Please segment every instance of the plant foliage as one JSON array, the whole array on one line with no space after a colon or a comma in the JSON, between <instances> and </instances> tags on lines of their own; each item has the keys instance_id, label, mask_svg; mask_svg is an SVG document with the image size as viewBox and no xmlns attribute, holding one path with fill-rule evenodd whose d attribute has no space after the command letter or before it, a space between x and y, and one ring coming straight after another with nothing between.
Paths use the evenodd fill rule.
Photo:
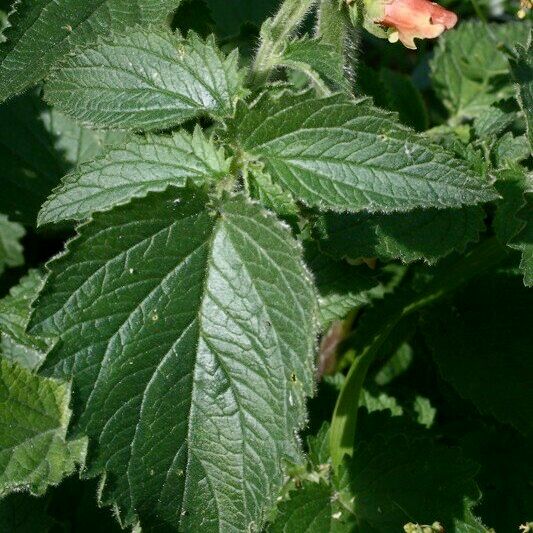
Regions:
<instances>
[{"instance_id":1,"label":"plant foliage","mask_svg":"<svg viewBox=\"0 0 533 533\"><path fill-rule=\"evenodd\" d=\"M12 533L57 531L375 533L488 533L533 528L533 464L527 449L533 435L531 336L533 268L533 96L531 18L527 2L445 2L462 18L454 30L455 15L426 0L270 0L252 3L242 0L19 0L0 2L0 420L0 530ZM408 52L395 41L411 43L414 36L420 50Z\"/></svg>"}]
</instances>

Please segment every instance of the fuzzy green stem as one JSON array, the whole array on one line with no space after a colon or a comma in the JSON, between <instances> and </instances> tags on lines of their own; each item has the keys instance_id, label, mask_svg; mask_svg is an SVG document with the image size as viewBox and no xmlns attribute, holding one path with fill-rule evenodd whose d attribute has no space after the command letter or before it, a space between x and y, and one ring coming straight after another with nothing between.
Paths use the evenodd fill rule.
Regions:
<instances>
[{"instance_id":1,"label":"fuzzy green stem","mask_svg":"<svg viewBox=\"0 0 533 533\"><path fill-rule=\"evenodd\" d=\"M357 50L358 50L359 33L350 20L347 8L347 4L338 0L321 0L318 10L317 24L315 30L315 35L320 38L322 43L332 46L338 54L344 58L344 74L353 88L355 83L355 75L358 58Z\"/></svg>"},{"instance_id":2,"label":"fuzzy green stem","mask_svg":"<svg viewBox=\"0 0 533 533\"><path fill-rule=\"evenodd\" d=\"M273 19L268 19L263 25L261 29L261 42L250 72L249 83L252 88L258 88L262 85L267 82L272 71L278 63L285 47L288 39L296 30L306 15L313 6L316 0L285 0L277 13Z\"/></svg>"},{"instance_id":3,"label":"fuzzy green stem","mask_svg":"<svg viewBox=\"0 0 533 533\"><path fill-rule=\"evenodd\" d=\"M316 36L321 38L322 42L334 47L339 54L343 54L347 30L346 27L346 16L343 10L340 8L338 0L321 0L318 11L318 17L316 29Z\"/></svg>"},{"instance_id":4,"label":"fuzzy green stem","mask_svg":"<svg viewBox=\"0 0 533 533\"><path fill-rule=\"evenodd\" d=\"M431 304L460 287L479 274L496 265L507 256L495 237L484 241L466 255L458 259L455 264L450 265L433 278L422 293L415 293L413 298L399 306L393 306L388 315L384 316L376 324L371 333L365 336L366 342L356 348L355 357L337 401L332 419L330 433L330 451L334 468L338 469L345 455L353 455L359 400L364 381L369 368L387 339L403 318Z\"/></svg>"}]
</instances>

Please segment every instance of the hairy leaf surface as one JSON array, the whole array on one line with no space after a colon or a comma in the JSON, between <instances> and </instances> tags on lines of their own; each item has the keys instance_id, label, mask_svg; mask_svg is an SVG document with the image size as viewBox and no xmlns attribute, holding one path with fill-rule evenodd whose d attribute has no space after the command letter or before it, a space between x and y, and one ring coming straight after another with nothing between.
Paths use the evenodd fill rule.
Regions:
<instances>
[{"instance_id":1,"label":"hairy leaf surface","mask_svg":"<svg viewBox=\"0 0 533 533\"><path fill-rule=\"evenodd\" d=\"M325 216L325 227L326 237L320 244L323 250L337 257L345 257L354 259L362 257L379 257L386 260L400 259L404 262L423 260L430 264L455 250L463 250L469 242L477 240L479 234L484 228L484 210L478 207L467 207L459 209L436 210L438 209L414 210L408 213L396 213L385 215L356 214L352 215L329 214Z\"/></svg>"},{"instance_id":2,"label":"hairy leaf surface","mask_svg":"<svg viewBox=\"0 0 533 533\"><path fill-rule=\"evenodd\" d=\"M348 81L344 75L344 58L332 45L323 43L315 39L304 38L290 42L284 51L279 63L289 68L301 71L310 78L314 85L328 93L328 87L339 90L349 90L350 86Z\"/></svg>"},{"instance_id":3,"label":"hairy leaf surface","mask_svg":"<svg viewBox=\"0 0 533 533\"><path fill-rule=\"evenodd\" d=\"M466 165L441 149L429 145L415 134L395 122L393 116L369 105L367 100L355 102L341 95L316 100L309 95L293 97L286 93L276 99L264 97L249 110L243 105L239 106L235 120L230 125L228 137L251 159L259 159L275 180L291 191L296 198L312 206L339 211L408 211L417 207L457 207L464 204L474 204L496 198L488 184L473 175Z\"/></svg>"},{"instance_id":4,"label":"hairy leaf surface","mask_svg":"<svg viewBox=\"0 0 533 533\"><path fill-rule=\"evenodd\" d=\"M20 92L44 78L52 66L76 45L93 41L99 35L106 35L110 30L127 28L137 24L159 23L164 21L169 12L180 4L180 0L18 0L15 6L16 10L10 17L9 21L11 25L4 33L6 41L0 48L0 101Z\"/></svg>"},{"instance_id":5,"label":"hairy leaf surface","mask_svg":"<svg viewBox=\"0 0 533 533\"><path fill-rule=\"evenodd\" d=\"M40 272L33 270L11 289L9 294L0 300L0 353L8 360L17 363L26 368L32 370L38 367L44 358L48 347L46 340L37 338L26 333L26 328L29 322L31 303L37 296L43 285L43 277Z\"/></svg>"},{"instance_id":6,"label":"hairy leaf surface","mask_svg":"<svg viewBox=\"0 0 533 533\"><path fill-rule=\"evenodd\" d=\"M530 150L533 150L533 45L530 38L529 45L527 49L521 46L517 46L517 58L511 61L511 70L514 78L518 86L518 100L525 116L527 128Z\"/></svg>"},{"instance_id":7,"label":"hairy leaf surface","mask_svg":"<svg viewBox=\"0 0 533 533\"><path fill-rule=\"evenodd\" d=\"M80 227L80 236L69 244L69 252L50 263L51 272L33 317L33 331L60 337L60 341L48 356L43 371L48 375L73 379L76 404L75 434L86 433L92 441L87 475L106 474L103 500L118 504L126 523L139 517L144 530L166 526L189 531L193 526L204 531L245 531L252 522L259 525L282 480L281 462L298 454L295 432L303 420L303 400L312 391L315 297L299 251L288 232L261 209L238 196L209 206L207 197L197 189L169 189L96 216L93 221Z\"/></svg>"},{"instance_id":8,"label":"hairy leaf surface","mask_svg":"<svg viewBox=\"0 0 533 533\"><path fill-rule=\"evenodd\" d=\"M20 224L10 221L7 216L0 214L0 273L1 275L6 267L15 267L24 264L23 248L20 241L26 232Z\"/></svg>"},{"instance_id":9,"label":"hairy leaf surface","mask_svg":"<svg viewBox=\"0 0 533 533\"><path fill-rule=\"evenodd\" d=\"M176 132L171 135L149 135L145 137L133 136L122 146L113 147L100 157L83 165L66 176L43 205L38 217L39 225L71 219L82 220L97 211L102 211L114 206L125 203L134 197L144 196L151 191L164 190L168 185L184 186L189 179L199 184L220 178L229 173L229 162L225 159L223 150L217 148L197 128L192 136L184 131Z\"/></svg>"},{"instance_id":10,"label":"hairy leaf surface","mask_svg":"<svg viewBox=\"0 0 533 533\"><path fill-rule=\"evenodd\" d=\"M484 113L488 107L504 99L514 96L514 89L511 81L509 60L503 49L503 44L513 46L517 43L527 43L531 24L519 22L486 25L479 21L461 24L457 29L442 36L431 64L432 76L435 89L452 115L458 118L465 117L474 117Z\"/></svg>"},{"instance_id":11,"label":"hairy leaf surface","mask_svg":"<svg viewBox=\"0 0 533 533\"><path fill-rule=\"evenodd\" d=\"M77 464L83 460L85 454L86 438L67 441L65 437L70 416L69 404L70 396L69 386L55 380L38 376L19 366L11 364L0 358L0 496L11 492L25 489L37 494L43 493L49 485L57 484L66 475L72 472Z\"/></svg>"},{"instance_id":12,"label":"hairy leaf surface","mask_svg":"<svg viewBox=\"0 0 533 533\"><path fill-rule=\"evenodd\" d=\"M213 38L204 41L191 32L186 40L166 30L153 28L144 29L136 28L125 35L115 34L100 38L96 44L77 50L75 54L68 57L52 74L47 84L45 95L49 101L67 114L87 123L100 127L150 130L166 128L207 113L220 117L231 113L236 99L242 92L237 52L233 52L226 58L217 48Z\"/></svg>"},{"instance_id":13,"label":"hairy leaf surface","mask_svg":"<svg viewBox=\"0 0 533 533\"><path fill-rule=\"evenodd\" d=\"M290 492L290 499L279 506L278 510L279 514L273 525L268 529L269 533L348 533L353 530L354 524L353 520L342 519L343 506L332 497L332 488L323 482L314 483L308 481L303 483L301 489Z\"/></svg>"}]
</instances>

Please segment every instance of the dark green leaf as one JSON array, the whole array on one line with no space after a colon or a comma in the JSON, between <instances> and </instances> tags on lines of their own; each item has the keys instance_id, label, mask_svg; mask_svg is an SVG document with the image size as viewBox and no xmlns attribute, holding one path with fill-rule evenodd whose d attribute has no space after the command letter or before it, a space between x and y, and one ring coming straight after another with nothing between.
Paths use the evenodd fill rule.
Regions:
<instances>
[{"instance_id":1,"label":"dark green leaf","mask_svg":"<svg viewBox=\"0 0 533 533\"><path fill-rule=\"evenodd\" d=\"M274 179L291 191L295 198L313 206L336 211L408 211L418 207L454 207L486 201L496 198L491 188L471 172L464 163L397 124L391 115L370 106L367 100L353 101L341 95L320 99L312 98L310 94L294 97L286 93L274 100L265 95L250 111L244 104L238 107L236 119L230 124L228 136L250 159L259 159Z\"/></svg>"},{"instance_id":2,"label":"dark green leaf","mask_svg":"<svg viewBox=\"0 0 533 533\"><path fill-rule=\"evenodd\" d=\"M219 149L197 128L192 136L182 130L171 135L153 135L131 137L121 146L113 147L100 157L81 166L66 176L43 205L38 217L39 225L67 220L81 220L90 216L93 212L106 210L114 206L125 203L135 197L145 196L150 191L164 190L168 185L185 186L188 179L200 184L220 179L229 173L229 162L225 158L223 149Z\"/></svg>"},{"instance_id":3,"label":"dark green leaf","mask_svg":"<svg viewBox=\"0 0 533 533\"><path fill-rule=\"evenodd\" d=\"M170 11L179 5L180 0L19 0L16 4L16 12L10 16L11 27L5 31L6 43L0 46L0 102L38 82L46 76L52 66L76 45L92 42L100 35L107 35L110 30L124 29L137 24L162 23Z\"/></svg>"},{"instance_id":4,"label":"dark green leaf","mask_svg":"<svg viewBox=\"0 0 533 533\"><path fill-rule=\"evenodd\" d=\"M50 263L51 273L36 305L32 331L61 338L46 359L44 373L73 380L76 404L75 434L86 433L92 441L87 476L106 474L103 501L117 505L126 524L140 518L144 530L162 526L189 531L193 526L206 532L230 529L244 532L252 522L260 526L265 508L272 504L282 480L282 458L297 460L299 451L295 431L304 422L304 398L313 391L313 351L315 340L315 297L295 242L273 217L238 196L209 206L207 197L195 189L169 190L95 216L93 221L80 227L80 236L69 244L69 252Z\"/></svg>"},{"instance_id":5,"label":"dark green leaf","mask_svg":"<svg viewBox=\"0 0 533 533\"><path fill-rule=\"evenodd\" d=\"M481 413L493 415L501 421L514 425L518 430L527 435L533 432L533 389L530 382L531 370L530 348L533 340L531 335L530 320L533 295L523 287L520 279L516 276L503 274L484 277L459 292L453 300L453 305L446 303L434 310L428 312L424 322L426 338L444 379L450 381L462 397L471 400Z\"/></svg>"},{"instance_id":6,"label":"dark green leaf","mask_svg":"<svg viewBox=\"0 0 533 533\"><path fill-rule=\"evenodd\" d=\"M68 385L51 379L38 376L17 365L12 365L0 357L0 497L15 491L28 490L35 494L42 494L48 486L58 484L64 476L69 474L75 469L76 465L84 460L87 443L85 438L67 441L65 437L70 416L69 404L70 392Z\"/></svg>"},{"instance_id":7,"label":"dark green leaf","mask_svg":"<svg viewBox=\"0 0 533 533\"><path fill-rule=\"evenodd\" d=\"M30 316L31 304L37 296L43 285L43 276L37 271L33 270L20 281L19 285L12 287L9 295L0 300L0 353L8 360L31 370L36 369L44 359L49 344L44 340L33 337L26 333L26 329Z\"/></svg>"},{"instance_id":8,"label":"dark green leaf","mask_svg":"<svg viewBox=\"0 0 533 533\"><path fill-rule=\"evenodd\" d=\"M525 116L529 142L530 150L533 150L533 47L530 36L528 48L517 46L517 58L511 61L511 68L513 76L518 86L518 100Z\"/></svg>"},{"instance_id":9,"label":"dark green leaf","mask_svg":"<svg viewBox=\"0 0 533 533\"><path fill-rule=\"evenodd\" d=\"M486 25L480 21L463 23L453 31L448 32L440 38L437 50L431 62L432 76L435 89L452 116L457 120L463 117L474 117L486 112L488 107L502 100L514 96L514 90L510 75L510 66L502 45L513 46L518 43L527 43L531 26L526 22L514 22Z\"/></svg>"},{"instance_id":10,"label":"dark green leaf","mask_svg":"<svg viewBox=\"0 0 533 533\"><path fill-rule=\"evenodd\" d=\"M290 42L284 51L280 60L280 64L289 68L303 72L318 89L325 93L329 92L328 88L349 91L350 87L349 83L344 74L344 57L331 45L322 43L320 40L305 38Z\"/></svg>"},{"instance_id":11,"label":"dark green leaf","mask_svg":"<svg viewBox=\"0 0 533 533\"><path fill-rule=\"evenodd\" d=\"M213 38L204 41L191 32L186 40L166 30L153 28L145 29L137 28L124 35L114 34L101 38L95 45L78 49L73 55L69 55L53 72L48 81L45 93L48 100L68 115L97 127L153 130L166 128L205 114L220 116L231 114L237 97L243 94L241 73L238 68L238 52L232 52L226 59L216 46Z\"/></svg>"},{"instance_id":12,"label":"dark green leaf","mask_svg":"<svg viewBox=\"0 0 533 533\"><path fill-rule=\"evenodd\" d=\"M415 210L408 213L397 213L386 215L371 215L367 214L351 215L329 214L325 216L326 239L320 243L323 250L337 257L345 257L355 259L361 257L379 257L385 260L400 259L404 262L423 260L431 264L455 250L463 250L468 243L477 240L479 234L484 228L484 211L477 207L466 207L468 208L440 210L435 209Z\"/></svg>"},{"instance_id":13,"label":"dark green leaf","mask_svg":"<svg viewBox=\"0 0 533 533\"><path fill-rule=\"evenodd\" d=\"M43 104L36 90L0 105L0 165L3 182L0 198L0 211L8 214L14 220L20 221L27 225L33 225L38 211L45 199L64 174L71 168L91 157L98 155L108 143L120 140L121 134L106 134L85 129Z\"/></svg>"},{"instance_id":14,"label":"dark green leaf","mask_svg":"<svg viewBox=\"0 0 533 533\"><path fill-rule=\"evenodd\" d=\"M7 216L0 214L0 276L7 267L16 267L24 264L23 248L20 241L26 232L20 224L10 221Z\"/></svg>"}]
</instances>

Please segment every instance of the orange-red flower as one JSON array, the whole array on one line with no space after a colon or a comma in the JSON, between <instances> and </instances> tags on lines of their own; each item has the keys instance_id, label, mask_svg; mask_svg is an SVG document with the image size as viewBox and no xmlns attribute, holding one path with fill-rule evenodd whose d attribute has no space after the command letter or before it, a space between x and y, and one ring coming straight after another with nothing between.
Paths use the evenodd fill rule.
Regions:
<instances>
[{"instance_id":1,"label":"orange-red flower","mask_svg":"<svg viewBox=\"0 0 533 533\"><path fill-rule=\"evenodd\" d=\"M388 39L394 42L400 40L407 48L416 49L414 39L433 38L438 37L447 29L453 28L457 22L456 14L433 2L426 0L385 0L383 7L383 15L381 19L376 21L383 26L395 29Z\"/></svg>"}]
</instances>

